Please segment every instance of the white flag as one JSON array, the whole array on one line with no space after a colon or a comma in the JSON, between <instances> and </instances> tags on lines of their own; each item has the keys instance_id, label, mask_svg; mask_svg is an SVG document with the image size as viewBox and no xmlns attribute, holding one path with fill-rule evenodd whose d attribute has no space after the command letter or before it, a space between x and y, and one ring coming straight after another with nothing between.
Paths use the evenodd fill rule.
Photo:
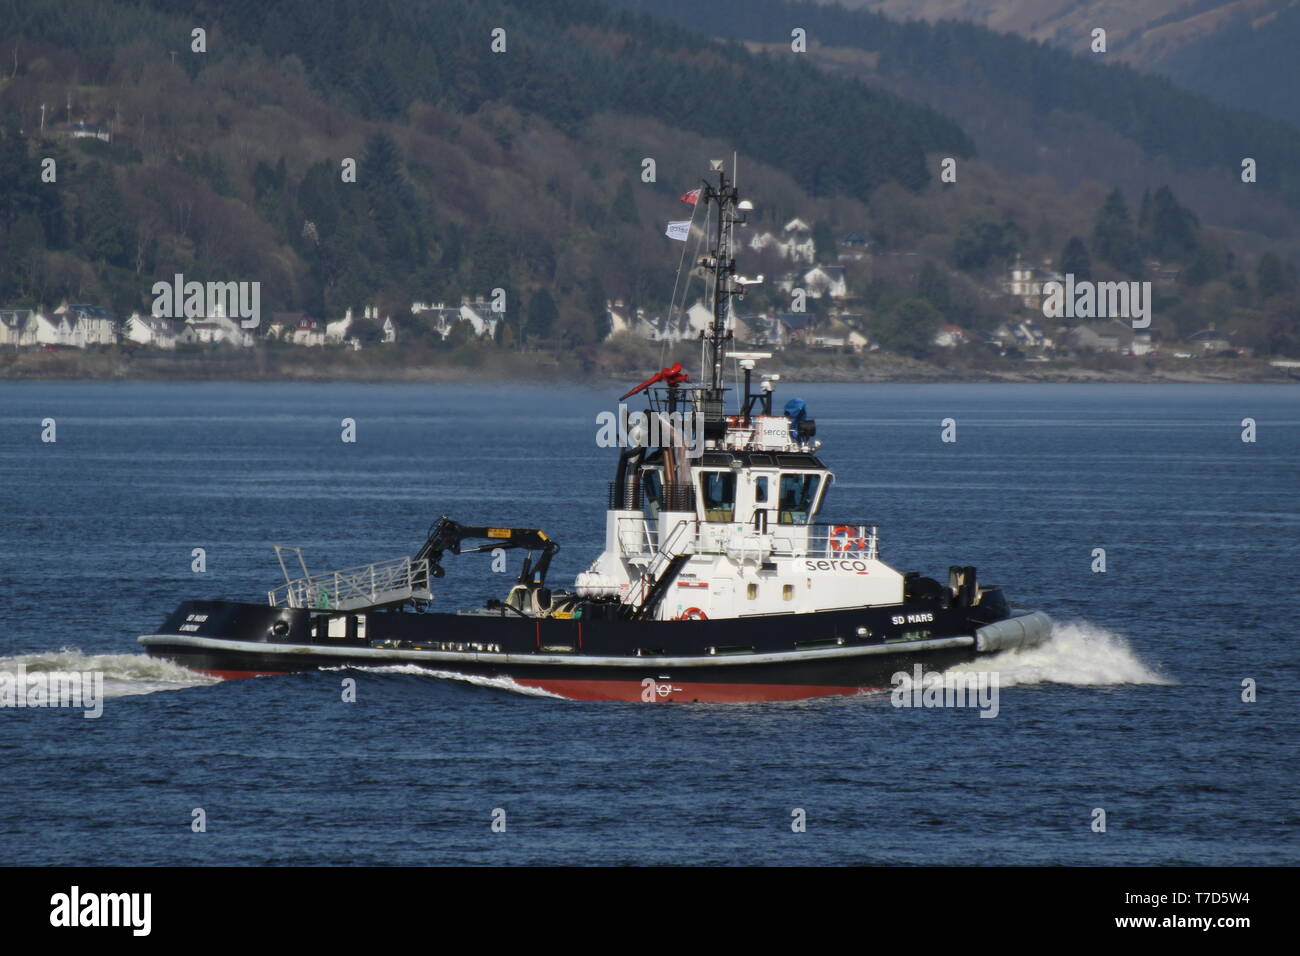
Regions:
<instances>
[{"instance_id":1,"label":"white flag","mask_svg":"<svg viewBox=\"0 0 1300 956\"><path fill-rule=\"evenodd\" d=\"M691 224L689 220L687 221L670 221L667 225L665 235L675 240L682 241L687 241L689 230Z\"/></svg>"}]
</instances>

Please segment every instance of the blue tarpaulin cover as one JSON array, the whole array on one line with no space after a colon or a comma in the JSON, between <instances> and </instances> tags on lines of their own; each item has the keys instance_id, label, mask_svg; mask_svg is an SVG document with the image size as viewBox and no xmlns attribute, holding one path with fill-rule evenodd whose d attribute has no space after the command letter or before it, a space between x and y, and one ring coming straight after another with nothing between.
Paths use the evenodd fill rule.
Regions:
<instances>
[{"instance_id":1,"label":"blue tarpaulin cover","mask_svg":"<svg viewBox=\"0 0 1300 956\"><path fill-rule=\"evenodd\" d=\"M798 427L807 417L806 403L801 398L791 398L784 407L784 415L790 419L791 425L790 435L793 441L798 441Z\"/></svg>"}]
</instances>

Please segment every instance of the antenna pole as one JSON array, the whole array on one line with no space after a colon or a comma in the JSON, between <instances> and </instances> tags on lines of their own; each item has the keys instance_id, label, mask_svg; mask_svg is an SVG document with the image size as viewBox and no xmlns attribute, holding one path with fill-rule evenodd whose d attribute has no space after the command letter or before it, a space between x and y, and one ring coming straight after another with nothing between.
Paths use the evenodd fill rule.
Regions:
<instances>
[{"instance_id":1,"label":"antenna pole","mask_svg":"<svg viewBox=\"0 0 1300 956\"><path fill-rule=\"evenodd\" d=\"M705 181L702 190L702 199L717 206L718 216L714 248L703 264L712 270L714 278L714 290L711 325L706 337L709 351L710 366L709 397L721 401L724 386L724 364L727 340L732 336L728 327L732 296L743 294L743 289L735 281L735 261L732 249L735 225L745 223L744 216L738 214L738 194L734 183L728 180L723 161L713 161L713 171L717 173L717 185Z\"/></svg>"}]
</instances>

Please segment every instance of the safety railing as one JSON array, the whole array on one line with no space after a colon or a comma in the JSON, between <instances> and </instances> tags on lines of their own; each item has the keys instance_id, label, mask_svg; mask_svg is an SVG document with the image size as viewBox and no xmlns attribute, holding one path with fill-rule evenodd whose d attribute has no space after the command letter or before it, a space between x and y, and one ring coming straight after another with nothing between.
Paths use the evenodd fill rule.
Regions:
<instances>
[{"instance_id":1,"label":"safety railing","mask_svg":"<svg viewBox=\"0 0 1300 956\"><path fill-rule=\"evenodd\" d=\"M298 578L268 592L268 603L272 606L337 610L349 610L397 603L413 599L428 600L432 598L429 588L429 563L427 559L415 561L407 556L386 561Z\"/></svg>"},{"instance_id":2,"label":"safety railing","mask_svg":"<svg viewBox=\"0 0 1300 956\"><path fill-rule=\"evenodd\" d=\"M879 553L879 540L876 525L819 523L806 525L770 524L764 532L747 523L701 522L697 520L688 522L688 533L676 537L672 544L673 554L691 553L710 554L748 552L797 557L876 559ZM632 559L649 559L659 551L658 534L653 521L638 516L619 519L618 541L621 554Z\"/></svg>"}]
</instances>

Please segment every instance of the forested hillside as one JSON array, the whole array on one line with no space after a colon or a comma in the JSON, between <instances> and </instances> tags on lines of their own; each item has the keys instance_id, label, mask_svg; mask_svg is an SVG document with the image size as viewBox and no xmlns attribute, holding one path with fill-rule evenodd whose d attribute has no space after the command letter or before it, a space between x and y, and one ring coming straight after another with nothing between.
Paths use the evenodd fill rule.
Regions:
<instances>
[{"instance_id":1,"label":"forested hillside","mask_svg":"<svg viewBox=\"0 0 1300 956\"><path fill-rule=\"evenodd\" d=\"M849 9L869 9L895 19L963 20L998 31L1012 33L1076 52L1089 49L1094 28L1103 27L1107 33L1107 59L1118 59L1141 71L1166 76L1183 88L1204 94L1221 103L1261 112L1300 126L1300 102L1293 93L1300 83L1300 66L1294 53L1300 43L1300 6L1292 0L1144 0L1140 3L1118 4L1104 0L1068 2L1061 0L834 0Z\"/></svg>"},{"instance_id":2,"label":"forested hillside","mask_svg":"<svg viewBox=\"0 0 1300 956\"><path fill-rule=\"evenodd\" d=\"M738 152L741 184L756 203L754 229L776 229L795 215L815 226L823 258L847 232L870 233L879 256L848 266L857 307L904 350L924 351L924 332L940 322L985 329L1018 307L995 293L1012 258L1076 262L1102 277L1145 277L1152 255L1177 266L1178 284L1162 291L1160 321L1181 334L1230 318L1248 347L1277 354L1296 349L1298 288L1295 271L1296 130L1275 121L1219 107L1149 77L1098 67L1041 46L959 25L896 24L863 14L798 6L813 42L862 44L870 69L789 52L789 8L772 0L645 3L682 24L593 0L375 0L362 6L342 0L208 3L191 0L0 0L0 306L102 301L120 315L149 308L152 283L181 272L187 279L262 282L262 308L329 317L370 304L401 317L414 301L454 301L504 288L511 307L497 344L571 348L604 338L608 297L656 309L669 299L680 249L663 236L664 221L688 216L676 197L697 183L708 158ZM993 125L1040 137L1022 155L1066 157L1082 171L1065 187L981 150L969 124L984 138ZM1006 110L1006 119L910 101L897 91L918 77ZM1235 146L1244 136L1266 175L1245 199L1201 189L1191 174L1233 182ZM1059 123L1078 114L1094 124L1062 150ZM751 295L752 309L788 307L770 283ZM960 185L938 182L939 160L960 160ZM1216 196L1239 216L1229 225L1203 209ZM108 141L69 135L77 121L104 128ZM710 34L727 33L774 44L767 53ZM1093 129L1113 138L1089 153ZM193 49L194 29L204 29L204 50Z\"/></svg>"},{"instance_id":3,"label":"forested hillside","mask_svg":"<svg viewBox=\"0 0 1300 956\"><path fill-rule=\"evenodd\" d=\"M852 46L876 55L875 70L884 76L923 76L932 83L1025 99L1036 114L1046 115L1056 111L1084 115L1134 142L1150 155L1167 158L1180 167L1215 167L1230 173L1239 172L1242 156L1250 156L1272 171L1265 186L1300 210L1300 168L1293 159L1300 154L1300 128L1250 111L1211 102L1207 97L1178 88L1163 78L1140 73L1124 64L1082 52L1071 53L1009 33L998 33L965 21L946 20L931 24L918 21L898 22L876 13L811 2L776 0L718 0L704 5L692 0L615 0L622 4L668 16L715 35L788 45L793 25L805 29L810 40L829 46ZM1227 60L1249 54L1239 43L1207 60L1196 60L1206 86L1221 82Z\"/></svg>"},{"instance_id":4,"label":"forested hillside","mask_svg":"<svg viewBox=\"0 0 1300 956\"><path fill-rule=\"evenodd\" d=\"M750 178L775 169L792 208L809 195L866 198L883 182L918 191L931 179L926 152L972 153L960 126L926 108L791 60L761 57L666 24L583 0L556 3L380 0L360 6L340 0L220 3L3 0L0 60L13 65L0 82L5 128L0 173L0 237L16 267L2 276L4 296L38 300L103 291L121 309L140 306L147 279L177 271L200 278L233 274L263 278L273 306L329 313L384 293L396 299L483 293L497 286L524 291L555 282L565 304L589 311L605 293L664 298L672 279L664 261L642 262L646 248L663 249L643 205L691 186L709 154L690 131L759 161L745 163ZM42 102L53 118L111 124L114 142L68 141L35 134ZM54 188L39 182L33 156L55 152L64 174ZM338 175L343 158L357 159L362 171L354 188ZM656 183L643 184L641 160L649 155L660 165ZM208 30L206 53L190 50L195 25ZM506 52L491 51L491 30L506 28Z\"/></svg>"}]
</instances>

